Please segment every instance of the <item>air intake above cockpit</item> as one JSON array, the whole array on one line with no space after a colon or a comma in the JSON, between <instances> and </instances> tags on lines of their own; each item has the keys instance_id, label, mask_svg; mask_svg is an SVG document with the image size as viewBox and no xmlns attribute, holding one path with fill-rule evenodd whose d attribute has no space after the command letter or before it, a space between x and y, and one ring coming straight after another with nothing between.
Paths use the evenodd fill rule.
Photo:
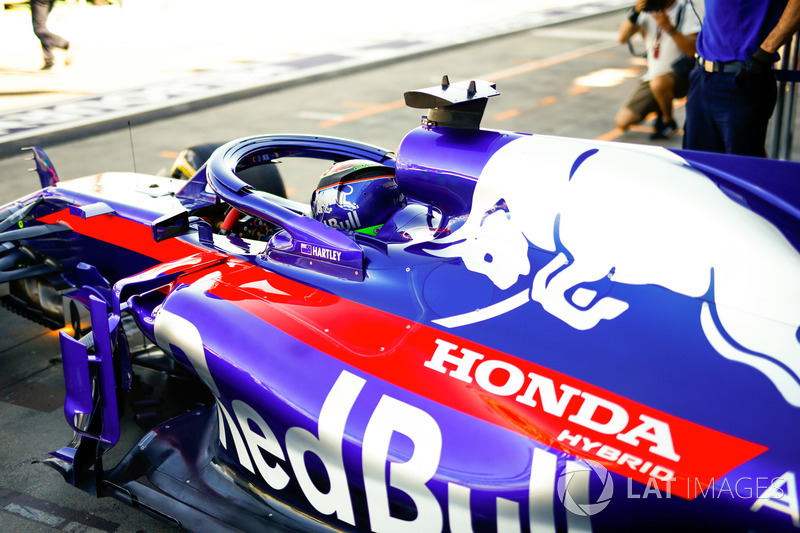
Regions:
<instances>
[{"instance_id":1,"label":"air intake above cockpit","mask_svg":"<svg viewBox=\"0 0 800 533\"><path fill-rule=\"evenodd\" d=\"M422 119L425 124L434 126L467 129L479 129L481 120L489 97L497 96L496 84L482 80L472 80L468 82L459 82L451 84L447 75L442 78L442 85L407 92L404 94L405 102L408 107L422 109L430 109L429 114Z\"/></svg>"}]
</instances>

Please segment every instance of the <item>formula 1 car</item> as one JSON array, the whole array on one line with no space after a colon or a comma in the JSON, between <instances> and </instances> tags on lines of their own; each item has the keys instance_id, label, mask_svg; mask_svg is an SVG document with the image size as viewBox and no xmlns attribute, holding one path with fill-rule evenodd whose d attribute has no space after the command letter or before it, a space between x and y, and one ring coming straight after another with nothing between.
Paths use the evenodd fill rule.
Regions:
<instances>
[{"instance_id":1,"label":"formula 1 car","mask_svg":"<svg viewBox=\"0 0 800 533\"><path fill-rule=\"evenodd\" d=\"M299 531L691 531L800 531L800 183L797 163L482 129L480 119L496 85L482 80L451 84L445 77L441 85L405 93L406 105L430 111L394 152L358 142L319 136L265 134L221 145L189 180L111 172L62 182L43 150L32 148L43 189L0 209L0 281L8 283L7 307L60 331L66 394L64 413L76 436L45 460L71 484L97 496L111 496L186 530ZM293 160L321 160L327 168L309 204L283 198L285 171ZM139 442L123 443L119 426L131 416L144 428ZM130 450L112 467L105 453L123 445ZM267 176L271 189L259 186L257 176ZM130 342L140 331L148 342Z\"/></svg>"}]
</instances>

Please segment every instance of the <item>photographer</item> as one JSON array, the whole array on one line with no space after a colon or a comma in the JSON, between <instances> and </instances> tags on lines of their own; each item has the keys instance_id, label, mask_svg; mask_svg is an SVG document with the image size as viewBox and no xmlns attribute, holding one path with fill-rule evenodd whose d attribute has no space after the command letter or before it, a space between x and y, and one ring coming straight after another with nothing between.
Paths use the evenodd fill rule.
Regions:
<instances>
[{"instance_id":1,"label":"photographer","mask_svg":"<svg viewBox=\"0 0 800 533\"><path fill-rule=\"evenodd\" d=\"M773 64L779 57L777 51L800 27L800 0L764 0L757 2L722 0L705 0L705 21L697 42L698 66L690 73L691 85L686 108L686 121L683 147L689 149L766 157L765 143L768 124L776 103L777 87Z\"/></svg>"},{"instance_id":2,"label":"photographer","mask_svg":"<svg viewBox=\"0 0 800 533\"><path fill-rule=\"evenodd\" d=\"M635 33L642 33L645 42L648 69L637 88L616 115L616 126L624 131L631 125L640 123L650 112L658 114L652 139L670 138L678 129L673 117L673 100L687 95L689 84L688 76L693 64L696 38L701 26L700 21L688 0L638 0L621 26L619 34L619 43L627 43Z\"/></svg>"}]
</instances>

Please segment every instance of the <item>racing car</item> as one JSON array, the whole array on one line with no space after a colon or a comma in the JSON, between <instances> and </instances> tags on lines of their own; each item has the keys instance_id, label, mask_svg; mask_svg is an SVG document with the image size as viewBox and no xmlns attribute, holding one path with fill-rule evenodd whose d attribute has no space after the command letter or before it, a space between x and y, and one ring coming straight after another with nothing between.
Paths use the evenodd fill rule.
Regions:
<instances>
[{"instance_id":1,"label":"racing car","mask_svg":"<svg viewBox=\"0 0 800 533\"><path fill-rule=\"evenodd\" d=\"M428 111L394 151L351 140L313 135L263 135L239 139L215 148L206 161L183 167L186 179L115 172L62 180L43 149L31 148L43 189L0 208L0 282L8 283L4 306L59 332L66 393L64 415L75 436L45 459L68 483L98 497L113 497L186 531L462 531L517 532L688 531L764 532L800 530L800 184L798 163L486 129L480 123L489 99L499 94L495 84L481 80L451 83L445 76L440 85L404 93L407 106ZM284 182L294 161L322 163L322 176L306 202L286 198ZM130 417L143 429L137 442L126 442L119 428ZM124 446L113 465L106 453Z\"/></svg>"}]
</instances>

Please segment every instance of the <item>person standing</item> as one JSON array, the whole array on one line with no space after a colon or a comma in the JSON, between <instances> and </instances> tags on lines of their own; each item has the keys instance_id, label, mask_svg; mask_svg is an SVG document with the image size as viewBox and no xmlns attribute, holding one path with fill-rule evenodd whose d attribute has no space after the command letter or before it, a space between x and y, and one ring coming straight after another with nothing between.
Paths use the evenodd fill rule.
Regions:
<instances>
[{"instance_id":1,"label":"person standing","mask_svg":"<svg viewBox=\"0 0 800 533\"><path fill-rule=\"evenodd\" d=\"M705 18L697 40L698 65L690 74L690 87L687 99L685 131L683 147L687 149L766 157L765 145L767 128L777 100L777 85L773 65L779 58L777 51L800 27L800 0L705 0Z\"/></svg>"},{"instance_id":2,"label":"person standing","mask_svg":"<svg viewBox=\"0 0 800 533\"><path fill-rule=\"evenodd\" d=\"M646 47L648 69L637 87L617 114L615 122L618 128L625 130L631 125L640 123L651 111L658 114L652 139L670 138L678 129L673 117L673 99L686 96L689 85L688 75L695 52L695 41L700 28L700 20L686 0L663 0L659 2L651 0L637 0L628 17L620 26L619 41L625 44L637 32L643 35ZM691 62L687 68L680 68L687 60Z\"/></svg>"},{"instance_id":3,"label":"person standing","mask_svg":"<svg viewBox=\"0 0 800 533\"><path fill-rule=\"evenodd\" d=\"M54 49L58 49L69 50L70 44L66 39L48 30L47 25L47 20L55 0L30 0L29 3L31 11L33 30L38 39L40 40L44 57L44 64L41 70L51 70L55 65L55 60ZM65 63L69 64L69 55Z\"/></svg>"}]
</instances>

